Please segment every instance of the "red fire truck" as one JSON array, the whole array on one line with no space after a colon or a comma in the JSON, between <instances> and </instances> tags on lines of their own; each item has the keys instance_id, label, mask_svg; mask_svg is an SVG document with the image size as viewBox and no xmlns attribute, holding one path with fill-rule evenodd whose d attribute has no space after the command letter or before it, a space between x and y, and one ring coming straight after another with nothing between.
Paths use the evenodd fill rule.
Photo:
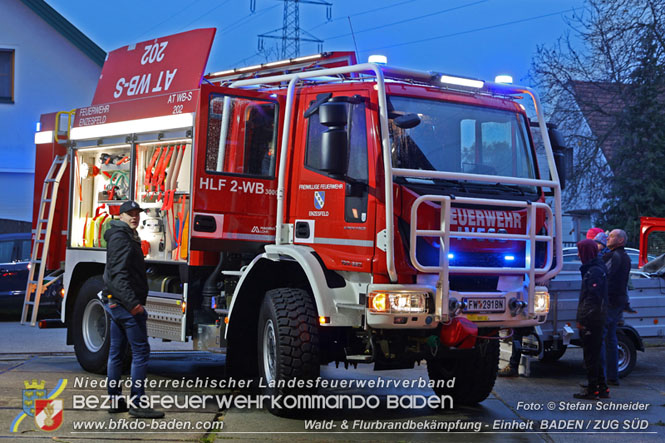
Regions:
<instances>
[{"instance_id":1,"label":"red fire truck","mask_svg":"<svg viewBox=\"0 0 665 443\"><path fill-rule=\"evenodd\" d=\"M321 365L373 363L375 369L408 369L425 359L431 381L454 380L454 388L437 383L436 394L450 394L458 405L484 401L494 385L498 365L500 329L538 325L545 320L550 303L545 283L561 269L561 215L557 149L563 147L546 125L537 95L529 88L369 63L357 63L353 52L326 53L202 75L214 34L213 29L200 29L124 47L109 53L91 106L43 117L36 137L37 153L35 213L33 264L22 321L35 323L37 304L45 286L60 277L64 288L60 321L67 327L67 338L84 370L103 373L109 348L108 323L99 297L105 260L103 233L122 202L133 199L145 209L139 229L149 270L148 335L174 341L193 340L195 350L224 350L230 377L261 377L268 382L317 378ZM536 162L536 138L544 151L550 177L541 178Z\"/></svg>"}]
</instances>

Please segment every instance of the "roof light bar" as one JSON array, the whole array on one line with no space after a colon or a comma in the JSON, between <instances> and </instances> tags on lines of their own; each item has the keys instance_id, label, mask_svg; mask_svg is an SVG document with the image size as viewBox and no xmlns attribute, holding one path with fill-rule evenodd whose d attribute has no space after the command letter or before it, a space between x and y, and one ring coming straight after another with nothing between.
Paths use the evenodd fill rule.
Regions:
<instances>
[{"instance_id":1,"label":"roof light bar","mask_svg":"<svg viewBox=\"0 0 665 443\"><path fill-rule=\"evenodd\" d=\"M319 59L323 57L323 54L319 53L319 54L310 55L308 56L304 56L292 59L291 61L295 62L299 62L306 61L315 60Z\"/></svg>"},{"instance_id":2,"label":"roof light bar","mask_svg":"<svg viewBox=\"0 0 665 443\"><path fill-rule=\"evenodd\" d=\"M370 55L368 58L368 63L372 63L381 64L383 65L387 64L387 57L383 55L377 55L379 54L375 55Z\"/></svg>"},{"instance_id":3,"label":"roof light bar","mask_svg":"<svg viewBox=\"0 0 665 443\"><path fill-rule=\"evenodd\" d=\"M293 63L318 60L324 57L324 54L317 54L294 58L280 60L262 64L220 71L208 75L214 77L229 75L237 73L241 73L259 70L266 68L269 68L281 66L286 66Z\"/></svg>"},{"instance_id":4,"label":"roof light bar","mask_svg":"<svg viewBox=\"0 0 665 443\"><path fill-rule=\"evenodd\" d=\"M495 77L495 83L512 84L513 82L513 77L509 75L505 74L500 74Z\"/></svg>"},{"instance_id":5,"label":"roof light bar","mask_svg":"<svg viewBox=\"0 0 665 443\"><path fill-rule=\"evenodd\" d=\"M468 78L458 77L447 75L442 75L439 82L459 86L461 86L479 89L484 86L484 82L480 80L472 79Z\"/></svg>"},{"instance_id":6,"label":"roof light bar","mask_svg":"<svg viewBox=\"0 0 665 443\"><path fill-rule=\"evenodd\" d=\"M71 130L70 139L75 140L93 139L103 137L128 134L150 132L191 127L194 121L194 113L183 113L185 114L171 115L111 123L92 126L76 127Z\"/></svg>"},{"instance_id":7,"label":"roof light bar","mask_svg":"<svg viewBox=\"0 0 665 443\"><path fill-rule=\"evenodd\" d=\"M41 144L50 143L53 141L54 137L54 132L52 131L42 131L36 133L34 138L35 144Z\"/></svg>"}]
</instances>

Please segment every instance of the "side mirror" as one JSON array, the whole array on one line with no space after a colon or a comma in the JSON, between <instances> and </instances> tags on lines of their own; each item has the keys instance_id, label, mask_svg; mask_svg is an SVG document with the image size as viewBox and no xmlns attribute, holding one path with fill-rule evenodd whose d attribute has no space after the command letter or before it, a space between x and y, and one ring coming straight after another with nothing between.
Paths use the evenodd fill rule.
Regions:
<instances>
[{"instance_id":1,"label":"side mirror","mask_svg":"<svg viewBox=\"0 0 665 443\"><path fill-rule=\"evenodd\" d=\"M322 104L319 108L319 119L320 123L329 128L322 134L321 145L321 160L320 169L333 175L343 176L346 172L348 163L348 134L346 128L348 121L347 103L329 102Z\"/></svg>"},{"instance_id":2,"label":"side mirror","mask_svg":"<svg viewBox=\"0 0 665 443\"><path fill-rule=\"evenodd\" d=\"M565 145L564 137L561 132L551 127L548 132L553 151L554 158L559 178L561 189L565 188L567 174L566 165L566 153L568 149Z\"/></svg>"},{"instance_id":3,"label":"side mirror","mask_svg":"<svg viewBox=\"0 0 665 443\"><path fill-rule=\"evenodd\" d=\"M402 115L398 117L394 118L393 122L400 128L405 129L409 129L418 126L421 122L420 117L416 114L411 113L411 114Z\"/></svg>"}]
</instances>

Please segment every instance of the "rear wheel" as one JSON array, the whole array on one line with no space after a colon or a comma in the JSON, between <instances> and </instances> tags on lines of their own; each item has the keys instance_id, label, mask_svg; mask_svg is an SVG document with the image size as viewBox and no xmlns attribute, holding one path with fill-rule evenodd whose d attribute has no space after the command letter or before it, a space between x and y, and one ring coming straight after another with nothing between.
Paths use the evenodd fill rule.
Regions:
<instances>
[{"instance_id":1,"label":"rear wheel","mask_svg":"<svg viewBox=\"0 0 665 443\"><path fill-rule=\"evenodd\" d=\"M631 373L635 366L637 357L635 345L631 339L625 334L623 332L617 331L618 353L617 363L618 369L618 376L621 378L625 377Z\"/></svg>"},{"instance_id":2,"label":"rear wheel","mask_svg":"<svg viewBox=\"0 0 665 443\"><path fill-rule=\"evenodd\" d=\"M83 369L89 372L105 375L110 344L109 323L102 301L98 298L97 293L102 290L104 284L101 276L93 276L84 282L75 301L73 320L73 340L76 357Z\"/></svg>"},{"instance_id":3,"label":"rear wheel","mask_svg":"<svg viewBox=\"0 0 665 443\"><path fill-rule=\"evenodd\" d=\"M486 399L492 391L497 376L499 356L499 341L492 339L482 339L478 338L474 348L469 355L460 354L459 358L449 358L445 360L429 360L427 366L429 378L435 384L434 391L437 395L449 395L453 397L454 405L474 405ZM443 386L445 381L455 386Z\"/></svg>"},{"instance_id":4,"label":"rear wheel","mask_svg":"<svg viewBox=\"0 0 665 443\"><path fill-rule=\"evenodd\" d=\"M259 372L268 394L274 395L293 394L304 390L279 386L278 383L294 379L303 380L312 380L319 376L320 371L319 348L319 335L316 310L310 295L305 290L289 288L281 288L268 291L264 298L259 315L258 334L259 343L258 350ZM278 414L288 412L282 409L271 411Z\"/></svg>"}]
</instances>

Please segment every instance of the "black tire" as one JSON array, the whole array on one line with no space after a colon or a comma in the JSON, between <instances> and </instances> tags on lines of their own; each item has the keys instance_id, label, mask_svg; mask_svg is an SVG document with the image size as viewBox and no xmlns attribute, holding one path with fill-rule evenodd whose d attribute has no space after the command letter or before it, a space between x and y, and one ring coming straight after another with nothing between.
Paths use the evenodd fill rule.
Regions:
<instances>
[{"instance_id":1,"label":"black tire","mask_svg":"<svg viewBox=\"0 0 665 443\"><path fill-rule=\"evenodd\" d=\"M550 344L550 346L546 346L544 350L542 358L540 358L540 361L547 363L558 361L565 353L567 349L567 345L559 344L559 348L555 351Z\"/></svg>"},{"instance_id":2,"label":"black tire","mask_svg":"<svg viewBox=\"0 0 665 443\"><path fill-rule=\"evenodd\" d=\"M620 379L629 375L635 367L637 358L636 349L635 345L629 336L619 330L617 331L618 353L617 365L618 367L618 375Z\"/></svg>"},{"instance_id":3,"label":"black tire","mask_svg":"<svg viewBox=\"0 0 665 443\"><path fill-rule=\"evenodd\" d=\"M79 363L84 370L98 374L106 374L110 342L109 321L101 301L97 295L102 289L104 284L101 276L97 275L90 278L83 283L74 304L74 310L71 327L75 353Z\"/></svg>"},{"instance_id":4,"label":"black tire","mask_svg":"<svg viewBox=\"0 0 665 443\"><path fill-rule=\"evenodd\" d=\"M438 395L450 395L453 399L453 405L474 405L486 399L492 391L497 376L499 357L499 340L489 339L477 339L475 348L470 355L460 354L459 358L449 358L445 360L428 360L427 368L430 381L435 383L439 381L455 379L454 386L450 388L439 386L434 388L434 392Z\"/></svg>"},{"instance_id":5,"label":"black tire","mask_svg":"<svg viewBox=\"0 0 665 443\"><path fill-rule=\"evenodd\" d=\"M265 295L259 315L258 332L258 354L259 374L263 379L263 384L266 385L273 381L279 382L293 379L304 380L314 380L320 375L320 359L318 321L316 308L309 294L305 290L289 288L279 288L268 291ZM286 387L266 387L265 393L271 395L290 395L313 391L310 389L293 389ZM270 411L279 415L288 413L288 410L275 410Z\"/></svg>"}]
</instances>

